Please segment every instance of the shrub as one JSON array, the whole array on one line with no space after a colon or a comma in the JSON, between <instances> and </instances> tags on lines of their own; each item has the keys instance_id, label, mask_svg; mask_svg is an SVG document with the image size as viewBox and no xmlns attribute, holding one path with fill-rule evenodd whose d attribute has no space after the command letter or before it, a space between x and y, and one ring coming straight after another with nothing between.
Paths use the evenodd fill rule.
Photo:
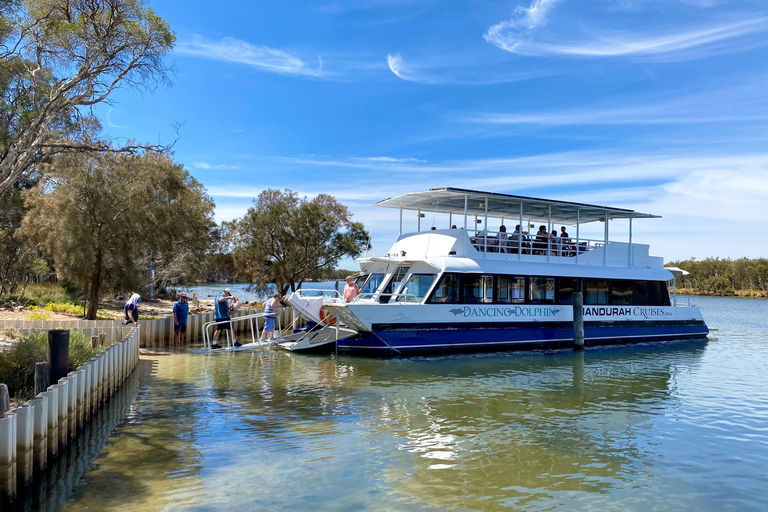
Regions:
<instances>
[{"instance_id":1,"label":"shrub","mask_svg":"<svg viewBox=\"0 0 768 512\"><path fill-rule=\"evenodd\" d=\"M45 305L44 310L49 311L74 315L82 315L83 309L81 305L69 303L61 302L52 302Z\"/></svg>"},{"instance_id":2,"label":"shrub","mask_svg":"<svg viewBox=\"0 0 768 512\"><path fill-rule=\"evenodd\" d=\"M34 397L34 375L36 362L47 361L48 337L48 332L39 332L26 335L12 347L0 353L0 382L7 384L11 397L24 400ZM70 332L69 365L69 372L88 361L98 353L101 349L93 349L90 342L81 331L74 330Z\"/></svg>"},{"instance_id":3,"label":"shrub","mask_svg":"<svg viewBox=\"0 0 768 512\"><path fill-rule=\"evenodd\" d=\"M27 319L29 320L36 321L44 321L49 319L50 315L47 313L43 311L33 311L27 315Z\"/></svg>"}]
</instances>

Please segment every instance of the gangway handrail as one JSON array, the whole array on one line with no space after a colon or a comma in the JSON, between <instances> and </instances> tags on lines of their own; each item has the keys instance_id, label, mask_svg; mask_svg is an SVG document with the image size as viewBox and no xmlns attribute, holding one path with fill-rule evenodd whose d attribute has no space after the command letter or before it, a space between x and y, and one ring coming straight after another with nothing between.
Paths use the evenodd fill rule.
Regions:
<instances>
[{"instance_id":1,"label":"gangway handrail","mask_svg":"<svg viewBox=\"0 0 768 512\"><path fill-rule=\"evenodd\" d=\"M204 348L211 349L212 345L209 332L210 327L215 326L222 322L228 322L230 327L227 333L227 348L234 348L235 336L233 326L233 322L250 321L251 333L251 342L255 344L260 337L259 330L258 321L254 324L253 320L267 316L272 316L266 313L262 312L258 313L231 318L229 320L221 319L215 319L212 321L204 323L202 327L203 331L203 338ZM280 315L276 315L277 327L276 325L277 338L273 338L273 343L279 342L282 338L282 328Z\"/></svg>"},{"instance_id":2,"label":"gangway handrail","mask_svg":"<svg viewBox=\"0 0 768 512\"><path fill-rule=\"evenodd\" d=\"M302 295L302 292L321 292L321 296L325 296L325 293L331 293L336 295L330 298L340 298L342 297L338 290L332 289L322 289L304 288L300 288L293 292L299 294L297 295ZM313 295L309 297L314 297Z\"/></svg>"}]
</instances>

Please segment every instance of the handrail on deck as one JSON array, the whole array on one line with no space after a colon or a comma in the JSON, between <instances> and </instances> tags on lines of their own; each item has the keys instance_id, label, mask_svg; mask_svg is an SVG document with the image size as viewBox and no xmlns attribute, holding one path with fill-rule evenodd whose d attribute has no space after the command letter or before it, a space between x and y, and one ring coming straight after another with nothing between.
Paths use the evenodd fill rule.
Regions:
<instances>
[{"instance_id":1,"label":"handrail on deck","mask_svg":"<svg viewBox=\"0 0 768 512\"><path fill-rule=\"evenodd\" d=\"M227 332L226 340L227 344L227 348L234 348L234 343L236 339L233 327L233 322L249 321L251 330L251 343L256 343L260 339L258 321L254 323L253 319L258 319L267 316L264 312L232 318L228 320L230 328ZM224 320L219 319L204 323L202 327L203 331L203 338L204 348L211 349L212 345L209 332L211 327L217 325ZM276 343L282 339L282 328L280 315L276 315L276 326L277 338L273 338L271 343L265 343L265 345Z\"/></svg>"}]
</instances>

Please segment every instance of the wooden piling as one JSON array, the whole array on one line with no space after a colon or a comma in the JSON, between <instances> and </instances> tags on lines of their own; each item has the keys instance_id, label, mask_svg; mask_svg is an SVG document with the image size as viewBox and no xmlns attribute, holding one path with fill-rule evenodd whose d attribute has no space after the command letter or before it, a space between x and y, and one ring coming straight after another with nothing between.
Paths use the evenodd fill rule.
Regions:
<instances>
[{"instance_id":1,"label":"wooden piling","mask_svg":"<svg viewBox=\"0 0 768 512\"><path fill-rule=\"evenodd\" d=\"M573 346L574 350L582 350L584 347L584 332L583 309L583 296L581 292L577 292L573 294Z\"/></svg>"},{"instance_id":2,"label":"wooden piling","mask_svg":"<svg viewBox=\"0 0 768 512\"><path fill-rule=\"evenodd\" d=\"M34 389L35 395L45 391L49 387L48 377L47 362L37 362L35 366Z\"/></svg>"},{"instance_id":3,"label":"wooden piling","mask_svg":"<svg viewBox=\"0 0 768 512\"><path fill-rule=\"evenodd\" d=\"M9 393L7 385L3 383L4 384L0 384L0 415L5 414L10 408L10 400Z\"/></svg>"}]
</instances>

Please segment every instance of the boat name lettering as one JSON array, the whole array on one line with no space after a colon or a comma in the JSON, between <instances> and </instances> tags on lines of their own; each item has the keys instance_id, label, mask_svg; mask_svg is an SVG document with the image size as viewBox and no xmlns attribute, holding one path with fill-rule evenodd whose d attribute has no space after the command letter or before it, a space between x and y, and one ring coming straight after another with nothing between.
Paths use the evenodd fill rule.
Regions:
<instances>
[{"instance_id":1,"label":"boat name lettering","mask_svg":"<svg viewBox=\"0 0 768 512\"><path fill-rule=\"evenodd\" d=\"M460 314L465 317L508 317L512 316L519 317L541 317L556 316L563 308L541 307L481 307L474 307L464 306L466 307L450 309L450 312L457 316Z\"/></svg>"},{"instance_id":2,"label":"boat name lettering","mask_svg":"<svg viewBox=\"0 0 768 512\"><path fill-rule=\"evenodd\" d=\"M640 316L646 318L661 316L665 316L672 313L666 313L663 308L645 307L584 307L584 316Z\"/></svg>"}]
</instances>

